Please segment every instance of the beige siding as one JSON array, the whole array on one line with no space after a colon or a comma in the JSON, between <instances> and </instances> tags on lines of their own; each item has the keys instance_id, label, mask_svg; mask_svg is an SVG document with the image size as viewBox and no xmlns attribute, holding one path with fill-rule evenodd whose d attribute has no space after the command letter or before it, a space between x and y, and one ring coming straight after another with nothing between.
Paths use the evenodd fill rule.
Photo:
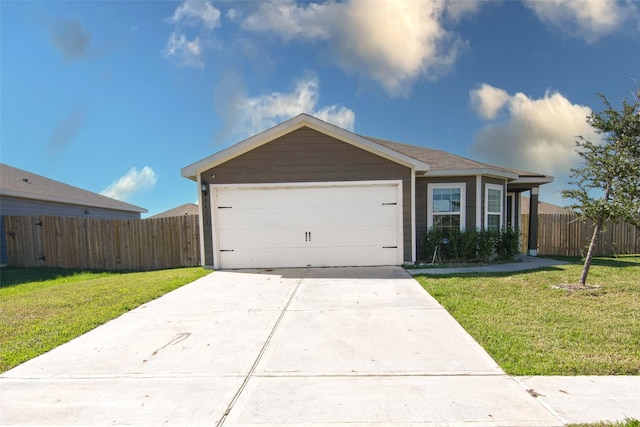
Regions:
<instances>
[{"instance_id":1,"label":"beige siding","mask_svg":"<svg viewBox=\"0 0 640 427\"><path fill-rule=\"evenodd\" d=\"M403 180L403 221L404 257L405 261L411 261L412 256L411 221L411 169L306 127L294 131L202 173L201 180L209 184L242 184L265 183L303 182L357 181L376 180ZM203 199L205 264L213 265L213 252L209 194ZM210 177L215 173L215 179Z\"/></svg>"}]
</instances>

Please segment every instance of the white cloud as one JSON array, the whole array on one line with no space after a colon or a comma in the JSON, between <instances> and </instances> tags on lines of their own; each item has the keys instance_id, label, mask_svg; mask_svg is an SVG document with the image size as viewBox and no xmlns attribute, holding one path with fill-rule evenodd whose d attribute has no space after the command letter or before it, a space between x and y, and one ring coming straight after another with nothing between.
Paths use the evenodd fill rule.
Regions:
<instances>
[{"instance_id":1,"label":"white cloud","mask_svg":"<svg viewBox=\"0 0 640 427\"><path fill-rule=\"evenodd\" d=\"M272 33L287 41L294 40L325 41L332 57L339 67L348 72L365 76L379 82L390 95L404 95L419 77L436 78L454 64L461 41L443 25L447 16L455 20L477 10L479 2L472 2L469 7L457 7L442 0L387 0L372 2L353 0L342 2L331 1L324 3L298 3L293 0L262 2L254 13L242 19L236 11L233 15L245 30Z\"/></svg>"},{"instance_id":2,"label":"white cloud","mask_svg":"<svg viewBox=\"0 0 640 427\"><path fill-rule=\"evenodd\" d=\"M221 11L214 7L210 1L192 0L191 1L187 0L177 7L173 15L167 19L167 22L178 25L179 24L186 24L190 26L198 26L200 23L210 30L220 26Z\"/></svg>"},{"instance_id":3,"label":"white cloud","mask_svg":"<svg viewBox=\"0 0 640 427\"><path fill-rule=\"evenodd\" d=\"M203 45L199 36L196 36L190 40L185 36L185 26L194 27L204 26L209 32L220 25L220 20L221 12L212 5L210 1L188 0L178 6L172 16L165 20L174 25L174 30L171 34L162 52L164 57L171 60L181 67L203 68L204 64L202 59Z\"/></svg>"},{"instance_id":4,"label":"white cloud","mask_svg":"<svg viewBox=\"0 0 640 427\"><path fill-rule=\"evenodd\" d=\"M153 169L146 165L142 170L138 171L135 167L131 169L123 176L112 183L104 190L99 194L119 200L125 201L136 192L153 188L157 182L157 178Z\"/></svg>"},{"instance_id":5,"label":"white cloud","mask_svg":"<svg viewBox=\"0 0 640 427\"><path fill-rule=\"evenodd\" d=\"M354 130L355 116L355 112L342 106L336 105L330 105L332 106L325 107L315 112L309 113L312 115L322 120L333 124L344 129L352 131Z\"/></svg>"},{"instance_id":6,"label":"white cloud","mask_svg":"<svg viewBox=\"0 0 640 427\"><path fill-rule=\"evenodd\" d=\"M638 9L630 2L621 2L614 0L526 0L525 5L533 10L542 21L560 30L575 36L583 37L587 42L592 42L617 30L621 27L628 17L638 14Z\"/></svg>"},{"instance_id":7,"label":"white cloud","mask_svg":"<svg viewBox=\"0 0 640 427\"><path fill-rule=\"evenodd\" d=\"M308 114L348 130L354 130L355 114L352 110L340 105L330 105L318 109L319 85L317 76L310 75L296 81L293 89L289 92L273 92L255 97L249 97L236 93L234 99L228 100L226 116L228 123L227 133L236 140L242 139L256 134L302 113ZM227 109L231 106L231 110Z\"/></svg>"},{"instance_id":8,"label":"white cloud","mask_svg":"<svg viewBox=\"0 0 640 427\"><path fill-rule=\"evenodd\" d=\"M261 2L256 12L244 19L241 23L244 29L257 32L274 32L280 37L287 41L298 38L313 39L325 39L329 37L330 18L337 9L344 9L343 5L331 2L325 3L314 3L298 4L293 0L272 1ZM241 16L236 11L230 16L236 19Z\"/></svg>"},{"instance_id":9,"label":"white cloud","mask_svg":"<svg viewBox=\"0 0 640 427\"><path fill-rule=\"evenodd\" d=\"M204 65L201 56L202 51L199 38L189 41L184 34L181 34L173 32L170 37L162 53L164 57L173 61L180 67L187 67L202 68Z\"/></svg>"},{"instance_id":10,"label":"white cloud","mask_svg":"<svg viewBox=\"0 0 640 427\"><path fill-rule=\"evenodd\" d=\"M575 167L578 160L575 143L579 135L597 142L597 136L586 120L591 111L589 107L572 103L560 93L552 92L539 99L532 99L522 93L510 95L505 105L508 116L506 120L490 123L477 132L472 151L474 155L491 163L558 176L565 176L571 167ZM498 91L502 89L492 88Z\"/></svg>"},{"instance_id":11,"label":"white cloud","mask_svg":"<svg viewBox=\"0 0 640 427\"><path fill-rule=\"evenodd\" d=\"M510 98L509 94L505 90L497 88L487 84L483 84L478 88L470 91L470 100L473 107L482 118L491 120L495 118L500 110L503 108Z\"/></svg>"},{"instance_id":12,"label":"white cloud","mask_svg":"<svg viewBox=\"0 0 640 427\"><path fill-rule=\"evenodd\" d=\"M451 18L455 20L459 20L467 16L472 15L479 11L480 7L485 5L487 2L483 0L453 0L446 3L446 9L447 15Z\"/></svg>"}]
</instances>

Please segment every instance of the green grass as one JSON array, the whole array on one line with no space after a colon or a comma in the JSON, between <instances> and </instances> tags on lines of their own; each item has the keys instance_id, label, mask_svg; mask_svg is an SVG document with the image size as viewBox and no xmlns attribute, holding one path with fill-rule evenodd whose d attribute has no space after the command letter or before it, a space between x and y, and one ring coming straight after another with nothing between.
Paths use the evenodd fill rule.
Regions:
<instances>
[{"instance_id":1,"label":"green grass","mask_svg":"<svg viewBox=\"0 0 640 427\"><path fill-rule=\"evenodd\" d=\"M598 290L574 291L553 288L554 285L576 283L582 268L580 260L573 259L573 264L527 272L494 274L464 274L444 276L423 276L416 278L491 355L509 375L640 375L640 256L623 256L616 258L598 258L594 260L588 280L588 284L601 286Z\"/></svg>"},{"instance_id":2,"label":"green grass","mask_svg":"<svg viewBox=\"0 0 640 427\"><path fill-rule=\"evenodd\" d=\"M0 270L0 373L5 371L23 362L48 351L140 305L199 278L211 272L202 268L187 268L133 273L87 272L72 270L41 268L33 269L9 269Z\"/></svg>"},{"instance_id":3,"label":"green grass","mask_svg":"<svg viewBox=\"0 0 640 427\"><path fill-rule=\"evenodd\" d=\"M623 421L613 422L607 421L603 422L587 424L569 424L568 427L640 427L640 421L635 419L630 419L628 418Z\"/></svg>"}]
</instances>

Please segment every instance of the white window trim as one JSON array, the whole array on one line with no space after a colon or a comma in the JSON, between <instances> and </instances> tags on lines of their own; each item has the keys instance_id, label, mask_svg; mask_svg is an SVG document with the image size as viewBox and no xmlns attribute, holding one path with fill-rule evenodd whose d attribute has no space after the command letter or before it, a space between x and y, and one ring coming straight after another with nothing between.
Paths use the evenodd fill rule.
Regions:
<instances>
[{"instance_id":1,"label":"white window trim","mask_svg":"<svg viewBox=\"0 0 640 427\"><path fill-rule=\"evenodd\" d=\"M489 190L496 190L500 191L500 210L499 214L500 218L500 228L502 228L504 224L504 213L505 205L504 186L500 185L487 183L485 186L484 209L484 227L486 231L488 228L488 220L489 216L488 205L488 198ZM492 215L496 215L496 212L491 212Z\"/></svg>"},{"instance_id":2,"label":"white window trim","mask_svg":"<svg viewBox=\"0 0 640 427\"><path fill-rule=\"evenodd\" d=\"M461 204L460 211L460 230L463 231L466 225L466 183L458 183L431 183L427 184L427 228L431 228L433 225L433 190L436 189L455 188L460 189Z\"/></svg>"}]
</instances>

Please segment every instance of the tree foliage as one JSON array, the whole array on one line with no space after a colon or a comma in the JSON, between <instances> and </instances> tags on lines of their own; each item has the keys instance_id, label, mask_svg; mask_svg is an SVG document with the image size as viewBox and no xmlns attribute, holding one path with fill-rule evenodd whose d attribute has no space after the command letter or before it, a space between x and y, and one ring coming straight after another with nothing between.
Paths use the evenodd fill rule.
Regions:
<instances>
[{"instance_id":1,"label":"tree foliage","mask_svg":"<svg viewBox=\"0 0 640 427\"><path fill-rule=\"evenodd\" d=\"M590 141L581 136L576 140L577 151L582 160L582 165L571 170L570 183L574 188L562 192L563 197L573 200L571 207L584 219L591 219L594 223L594 231L586 257L580 284L585 285L596 241L604 223L609 220L623 219L640 226L640 89L630 102L625 98L620 109L614 108L603 94L598 95L606 107L602 112L594 112L586 119L600 137L600 141Z\"/></svg>"}]
</instances>

